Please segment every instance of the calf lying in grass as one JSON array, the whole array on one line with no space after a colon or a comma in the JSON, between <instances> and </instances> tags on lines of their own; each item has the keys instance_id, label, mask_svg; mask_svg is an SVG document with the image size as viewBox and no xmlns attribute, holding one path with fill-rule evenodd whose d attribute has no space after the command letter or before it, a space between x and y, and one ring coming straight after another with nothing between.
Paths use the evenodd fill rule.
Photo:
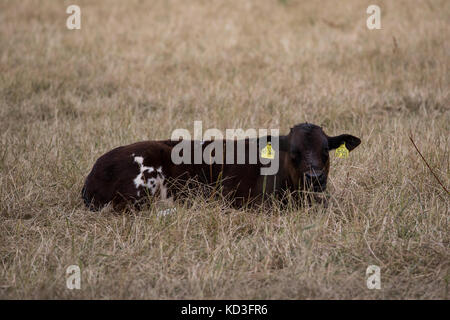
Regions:
<instances>
[{"instance_id":1,"label":"calf lying in grass","mask_svg":"<svg viewBox=\"0 0 450 320\"><path fill-rule=\"evenodd\" d=\"M359 145L361 140L354 136L347 134L332 137L326 136L321 127L306 123L294 126L286 136L268 136L257 139L202 141L146 141L116 148L106 153L97 160L92 170L86 179L82 194L85 203L91 210L98 210L110 202L117 210L129 204L137 206L149 199L171 200L183 194L182 189L192 187L199 183L219 187L222 194L232 200L233 205L238 206L259 203L270 195L281 198L288 192L299 195L304 191L323 192L326 188L330 164L329 155L330 151L344 145L347 151L351 151ZM215 158L214 162L195 157L193 152L189 155L182 153L199 147L203 156L206 151ZM261 169L270 167L275 160L278 170L271 174L261 174ZM173 160L178 151L181 156L187 156L188 161L178 163ZM184 144L180 152L180 143ZM239 149L239 144L246 147ZM220 153L218 146L222 147Z\"/></svg>"}]
</instances>

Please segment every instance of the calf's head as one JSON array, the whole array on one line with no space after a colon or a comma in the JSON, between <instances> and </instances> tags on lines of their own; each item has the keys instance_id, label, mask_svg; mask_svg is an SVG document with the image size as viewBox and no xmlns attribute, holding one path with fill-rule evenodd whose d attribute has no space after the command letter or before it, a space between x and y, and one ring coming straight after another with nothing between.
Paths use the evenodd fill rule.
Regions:
<instances>
[{"instance_id":1,"label":"calf's head","mask_svg":"<svg viewBox=\"0 0 450 320\"><path fill-rule=\"evenodd\" d=\"M304 123L295 126L291 129L289 135L280 140L280 149L288 153L288 156L286 160L288 173L293 183L298 187L304 187L311 191L320 192L326 189L328 175L330 162L329 159L329 152L337 148L344 143L347 149L351 151L357 147L362 141L358 138L348 134L344 134L332 137L326 135L320 126Z\"/></svg>"}]
</instances>

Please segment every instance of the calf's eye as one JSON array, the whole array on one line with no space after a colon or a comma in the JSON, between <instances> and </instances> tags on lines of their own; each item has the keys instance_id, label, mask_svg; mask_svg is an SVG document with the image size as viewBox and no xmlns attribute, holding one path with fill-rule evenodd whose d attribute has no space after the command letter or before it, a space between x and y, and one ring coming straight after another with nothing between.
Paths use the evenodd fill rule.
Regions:
<instances>
[{"instance_id":1,"label":"calf's eye","mask_svg":"<svg viewBox=\"0 0 450 320\"><path fill-rule=\"evenodd\" d=\"M327 148L325 149L323 149L323 151L322 156L325 161L328 160L329 156L329 149Z\"/></svg>"}]
</instances>

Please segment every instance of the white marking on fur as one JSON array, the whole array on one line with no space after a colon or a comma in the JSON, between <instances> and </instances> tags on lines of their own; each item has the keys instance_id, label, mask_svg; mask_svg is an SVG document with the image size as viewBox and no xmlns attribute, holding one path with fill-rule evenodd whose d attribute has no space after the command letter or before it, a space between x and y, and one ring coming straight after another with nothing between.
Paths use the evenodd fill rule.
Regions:
<instances>
[{"instance_id":1,"label":"white marking on fur","mask_svg":"<svg viewBox=\"0 0 450 320\"><path fill-rule=\"evenodd\" d=\"M139 156L135 156L137 157L134 157L134 161L141 165L143 165L143 157Z\"/></svg>"},{"instance_id":2,"label":"white marking on fur","mask_svg":"<svg viewBox=\"0 0 450 320\"><path fill-rule=\"evenodd\" d=\"M157 174L156 178L149 178L145 183L144 177L144 173L147 172L151 173L156 170L152 167L148 167L143 165L144 158L140 156L134 157L134 161L139 164L140 173L136 177L133 181L137 190L140 187L144 187L149 190L151 195L154 195L159 188L160 191L161 199L164 200L167 198L167 188L164 184L164 177L161 166L156 169ZM137 191L137 196L140 197L140 191Z\"/></svg>"},{"instance_id":3,"label":"white marking on fur","mask_svg":"<svg viewBox=\"0 0 450 320\"><path fill-rule=\"evenodd\" d=\"M134 161L139 164L140 173L137 176L133 181L137 189L138 188L141 186L146 186L143 176L145 172L149 172L150 173L154 171L154 168L152 167L147 167L143 165L143 157L139 156L135 156L137 157L134 157Z\"/></svg>"}]
</instances>

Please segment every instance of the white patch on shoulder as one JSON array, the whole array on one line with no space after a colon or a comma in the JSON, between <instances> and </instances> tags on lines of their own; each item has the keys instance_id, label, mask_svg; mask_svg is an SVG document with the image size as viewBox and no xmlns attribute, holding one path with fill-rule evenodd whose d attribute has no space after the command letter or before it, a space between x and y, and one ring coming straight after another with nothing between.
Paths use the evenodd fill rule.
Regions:
<instances>
[{"instance_id":1,"label":"white patch on shoulder","mask_svg":"<svg viewBox=\"0 0 450 320\"><path fill-rule=\"evenodd\" d=\"M161 166L156 169L156 177L147 179L147 181L144 180L144 173L151 173L155 171L154 167L148 167L143 165L144 159L142 156L135 156L134 161L139 164L140 172L133 181L136 189L143 187L148 189L151 195L154 195L158 190L160 191L161 199L164 200L167 198L167 188L164 184L165 177L162 171L162 167ZM140 190L137 191L137 196L140 197Z\"/></svg>"},{"instance_id":2,"label":"white patch on shoulder","mask_svg":"<svg viewBox=\"0 0 450 320\"><path fill-rule=\"evenodd\" d=\"M141 165L143 165L143 157L141 156L135 156L134 159L134 161Z\"/></svg>"}]
</instances>

